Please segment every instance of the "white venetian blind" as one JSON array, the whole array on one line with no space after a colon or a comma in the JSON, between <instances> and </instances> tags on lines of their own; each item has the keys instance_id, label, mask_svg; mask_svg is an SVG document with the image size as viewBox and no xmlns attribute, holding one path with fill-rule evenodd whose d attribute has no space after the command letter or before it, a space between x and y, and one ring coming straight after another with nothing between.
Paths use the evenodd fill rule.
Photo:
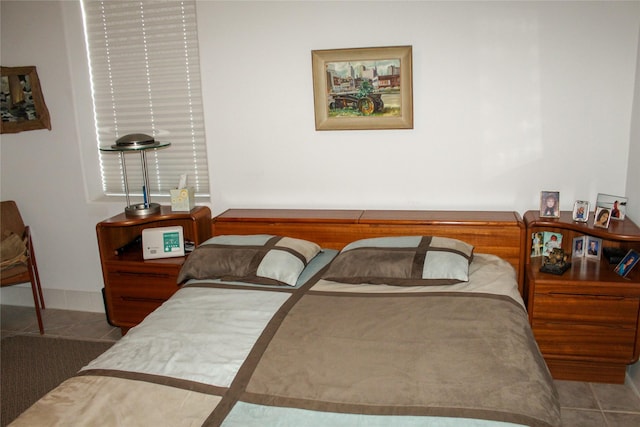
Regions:
<instances>
[{"instance_id":1,"label":"white venetian blind","mask_svg":"<svg viewBox=\"0 0 640 427\"><path fill-rule=\"evenodd\" d=\"M155 0L133 1L110 1L82 0L89 54L98 142L99 147L115 144L116 139L131 133L151 134L156 140L171 142L170 148L147 151L151 194L168 194L169 189L176 187L181 174L188 174L188 185L194 187L197 195L209 195L209 184L203 118L195 1L169 1ZM116 153L100 152L103 191L107 195L124 195L125 186L120 156ZM139 153L130 153L125 155L129 188L132 195L141 193L142 179Z\"/></svg>"}]
</instances>

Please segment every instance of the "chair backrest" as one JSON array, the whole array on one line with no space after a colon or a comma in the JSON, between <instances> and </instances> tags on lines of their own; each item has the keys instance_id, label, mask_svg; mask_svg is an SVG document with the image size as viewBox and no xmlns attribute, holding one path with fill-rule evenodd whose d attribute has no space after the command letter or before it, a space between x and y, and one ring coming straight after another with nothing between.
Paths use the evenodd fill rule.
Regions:
<instances>
[{"instance_id":1,"label":"chair backrest","mask_svg":"<svg viewBox=\"0 0 640 427\"><path fill-rule=\"evenodd\" d=\"M0 204L1 205L0 216L0 227L3 234L7 231L11 231L21 237L24 233L25 225L15 202L16 201L2 201Z\"/></svg>"}]
</instances>

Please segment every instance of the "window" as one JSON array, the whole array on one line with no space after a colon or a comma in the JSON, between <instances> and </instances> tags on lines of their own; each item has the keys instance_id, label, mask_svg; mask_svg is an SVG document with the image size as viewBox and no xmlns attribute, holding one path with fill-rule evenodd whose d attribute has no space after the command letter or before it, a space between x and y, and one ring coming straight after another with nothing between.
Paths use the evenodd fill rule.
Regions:
<instances>
[{"instance_id":1,"label":"window","mask_svg":"<svg viewBox=\"0 0 640 427\"><path fill-rule=\"evenodd\" d=\"M91 77L98 146L112 146L118 138L130 133L143 133L153 136L156 140L172 142L170 148L146 151L151 195L166 194L177 185L181 174L188 174L188 185L194 187L198 196L209 196L209 183L203 118L195 1L110 1L82 0ZM126 192L121 159L117 154L99 152L103 190L105 195L122 195ZM132 196L142 192L142 173L138 154L126 154L127 178Z\"/></svg>"}]
</instances>

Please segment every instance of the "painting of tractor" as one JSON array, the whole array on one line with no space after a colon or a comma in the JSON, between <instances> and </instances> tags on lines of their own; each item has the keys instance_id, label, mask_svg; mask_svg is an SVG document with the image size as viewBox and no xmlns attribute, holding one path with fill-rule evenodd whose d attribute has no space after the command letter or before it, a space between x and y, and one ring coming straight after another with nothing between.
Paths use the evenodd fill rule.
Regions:
<instances>
[{"instance_id":1,"label":"painting of tractor","mask_svg":"<svg viewBox=\"0 0 640 427\"><path fill-rule=\"evenodd\" d=\"M379 67L374 63L356 63L350 62L348 63L332 63L327 65L327 96L329 116L352 116L389 115L399 115L399 110L392 107L385 110L385 101L383 101L383 95L392 101L399 98L399 66L387 65L385 74L378 74ZM343 72L338 72L338 64Z\"/></svg>"}]
</instances>

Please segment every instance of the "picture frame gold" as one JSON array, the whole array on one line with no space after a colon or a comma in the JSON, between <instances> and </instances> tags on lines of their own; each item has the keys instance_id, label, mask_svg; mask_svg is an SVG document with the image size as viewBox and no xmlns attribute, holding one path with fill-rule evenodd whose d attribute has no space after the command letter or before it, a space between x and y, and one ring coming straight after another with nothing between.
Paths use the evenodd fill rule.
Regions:
<instances>
[{"instance_id":1,"label":"picture frame gold","mask_svg":"<svg viewBox=\"0 0 640 427\"><path fill-rule=\"evenodd\" d=\"M0 124L0 133L15 133L32 130L43 129L51 130L50 116L44 100L35 66L25 66L23 67L0 67L0 106L2 117Z\"/></svg>"},{"instance_id":2,"label":"picture frame gold","mask_svg":"<svg viewBox=\"0 0 640 427\"><path fill-rule=\"evenodd\" d=\"M413 129L412 58L412 46L402 46L374 47L324 50L312 50L312 68L315 120L316 130L369 130L392 129Z\"/></svg>"}]
</instances>

